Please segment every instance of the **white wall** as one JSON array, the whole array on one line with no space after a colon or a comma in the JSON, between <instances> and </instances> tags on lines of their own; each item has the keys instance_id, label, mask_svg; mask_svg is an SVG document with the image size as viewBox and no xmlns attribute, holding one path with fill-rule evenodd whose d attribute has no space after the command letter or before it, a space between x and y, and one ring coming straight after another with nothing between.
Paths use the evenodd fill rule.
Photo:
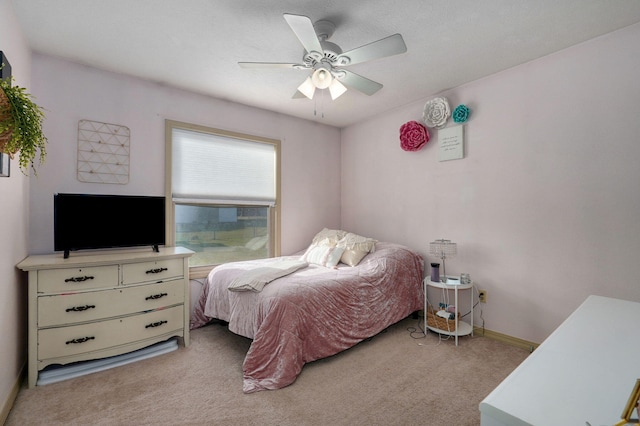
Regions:
<instances>
[{"instance_id":1,"label":"white wall","mask_svg":"<svg viewBox=\"0 0 640 426\"><path fill-rule=\"evenodd\" d=\"M42 106L48 110L44 131L49 140L47 163L38 171L38 178L32 182L30 223L31 233L29 250L32 254L53 252L53 194L57 192L108 193L143 195L164 195L164 119L170 119L282 140L281 150L282 170L282 253L287 254L306 248L313 235L325 226L339 227L340 217L340 132L336 128L188 92L127 76L103 71L45 55L35 54L33 58L34 94ZM130 128L130 180L126 185L79 182L76 177L78 122L81 118L126 126Z\"/></svg>"},{"instance_id":2,"label":"white wall","mask_svg":"<svg viewBox=\"0 0 640 426\"><path fill-rule=\"evenodd\" d=\"M432 132L433 139L419 152L404 152L399 145L398 130L405 121L421 119L426 98L342 131L342 227L380 239L402 242L428 255L428 242L444 237L458 243L458 256L447 262L447 273L468 272L481 288L488 290L488 303L482 307L486 328L539 343L591 294L640 301L640 142L640 85L637 78L640 67L640 24L440 94L448 98L452 108L463 102L473 110L465 129L465 159L445 162L438 162L437 131Z\"/></svg>"},{"instance_id":3,"label":"white wall","mask_svg":"<svg viewBox=\"0 0 640 426\"><path fill-rule=\"evenodd\" d=\"M446 92L452 107L464 102L474 111L465 129L466 159L446 162L437 161L437 130L428 146L413 154L399 148L398 129L405 121L420 120L426 98L342 130L71 63L44 55L33 55L33 93L48 112L44 130L49 138L49 156L37 179L31 178L29 253L44 253L52 251L52 193L61 192L163 194L164 118L283 139L283 254L304 248L313 234L323 226L337 227L414 247L427 257L428 242L444 236L459 243L459 255L447 263L449 273L467 272L488 294L489 302L482 307L486 328L539 343L591 293L640 301L640 287L635 283L640 245L640 194L638 190L640 146L637 142L640 89L636 79L640 63L640 24ZM77 123L81 118L129 126L131 130L131 176L129 185L86 184L76 180ZM18 199L22 212L28 202ZM0 0L6 10L8 1Z\"/></svg>"},{"instance_id":4,"label":"white wall","mask_svg":"<svg viewBox=\"0 0 640 426\"><path fill-rule=\"evenodd\" d=\"M0 410L9 397L13 387L17 382L19 374L26 358L26 281L15 265L27 256L28 237L29 183L30 179L20 172L16 158L10 164L11 177L0 177L0 203L2 214L0 222L0 232L3 242L0 246L0 331L4 344L0 345ZM31 54L14 12L12 4L9 0L0 0L0 48L6 56L12 68L12 74L15 78L15 84L30 90L31 74Z\"/></svg>"}]
</instances>

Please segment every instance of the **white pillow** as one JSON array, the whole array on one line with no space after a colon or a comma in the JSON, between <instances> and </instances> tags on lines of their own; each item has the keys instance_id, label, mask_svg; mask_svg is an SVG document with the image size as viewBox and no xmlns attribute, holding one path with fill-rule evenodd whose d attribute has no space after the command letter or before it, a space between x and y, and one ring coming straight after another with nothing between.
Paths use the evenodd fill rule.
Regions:
<instances>
[{"instance_id":1,"label":"white pillow","mask_svg":"<svg viewBox=\"0 0 640 426\"><path fill-rule=\"evenodd\" d=\"M340 261L350 266L355 266L369 253L375 251L375 244L377 240L351 233L347 233L337 244L337 248L344 248L344 251L341 257Z\"/></svg>"},{"instance_id":2,"label":"white pillow","mask_svg":"<svg viewBox=\"0 0 640 426\"><path fill-rule=\"evenodd\" d=\"M332 268L336 267L340 260L344 252L344 248L332 247L312 244L307 250L300 260L302 260L309 263Z\"/></svg>"},{"instance_id":3,"label":"white pillow","mask_svg":"<svg viewBox=\"0 0 640 426\"><path fill-rule=\"evenodd\" d=\"M331 246L335 246L347 233L341 230L336 230L325 228L315 235L311 243L317 245Z\"/></svg>"}]
</instances>

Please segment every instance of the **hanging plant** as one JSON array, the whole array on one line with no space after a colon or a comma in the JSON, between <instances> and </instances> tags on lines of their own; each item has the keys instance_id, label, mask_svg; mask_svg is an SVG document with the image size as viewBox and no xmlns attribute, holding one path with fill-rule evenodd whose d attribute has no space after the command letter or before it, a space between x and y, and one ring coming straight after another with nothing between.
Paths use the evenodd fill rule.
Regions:
<instances>
[{"instance_id":1,"label":"hanging plant","mask_svg":"<svg viewBox=\"0 0 640 426\"><path fill-rule=\"evenodd\" d=\"M42 124L45 116L43 109L34 102L32 97L24 88L17 86L12 86L12 79L1 79L0 84L0 151L12 158L19 152L19 166L24 174L28 174L30 168L37 176L35 165L37 156L39 165L45 162L46 156L46 147L47 139L42 130Z\"/></svg>"}]
</instances>

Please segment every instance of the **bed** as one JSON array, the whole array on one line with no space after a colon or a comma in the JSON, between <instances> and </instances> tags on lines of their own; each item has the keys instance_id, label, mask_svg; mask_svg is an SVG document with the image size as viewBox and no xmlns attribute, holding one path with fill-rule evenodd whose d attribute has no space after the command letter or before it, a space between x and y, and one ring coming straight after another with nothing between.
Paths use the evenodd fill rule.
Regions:
<instances>
[{"instance_id":1,"label":"bed","mask_svg":"<svg viewBox=\"0 0 640 426\"><path fill-rule=\"evenodd\" d=\"M214 319L227 322L230 331L253 340L243 362L243 392L248 393L269 389L278 389L292 384L306 363L336 354L372 336L422 308L423 259L416 252L399 244L375 241L370 250L353 266L341 262L334 264L325 262L332 256L313 257L312 250L328 252L315 240L304 255L228 263L217 267L208 275L192 313L191 328L202 327ZM237 286L238 281L262 269L268 269L276 263L280 265L297 265L292 272L282 273L280 277L259 283L257 290L231 291L229 287ZM335 240L324 244L333 245L334 255L338 255Z\"/></svg>"}]
</instances>

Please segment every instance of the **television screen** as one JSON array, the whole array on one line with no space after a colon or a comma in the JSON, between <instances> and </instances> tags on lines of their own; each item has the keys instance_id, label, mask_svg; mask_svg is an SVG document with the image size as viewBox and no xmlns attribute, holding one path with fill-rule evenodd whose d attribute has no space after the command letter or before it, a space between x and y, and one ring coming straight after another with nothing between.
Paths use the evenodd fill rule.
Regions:
<instances>
[{"instance_id":1,"label":"television screen","mask_svg":"<svg viewBox=\"0 0 640 426\"><path fill-rule=\"evenodd\" d=\"M69 251L88 249L98 249L122 247L150 246L157 251L159 245L165 245L165 197L149 196L75 194L54 194L54 251L64 251L65 258L69 256Z\"/></svg>"}]
</instances>

